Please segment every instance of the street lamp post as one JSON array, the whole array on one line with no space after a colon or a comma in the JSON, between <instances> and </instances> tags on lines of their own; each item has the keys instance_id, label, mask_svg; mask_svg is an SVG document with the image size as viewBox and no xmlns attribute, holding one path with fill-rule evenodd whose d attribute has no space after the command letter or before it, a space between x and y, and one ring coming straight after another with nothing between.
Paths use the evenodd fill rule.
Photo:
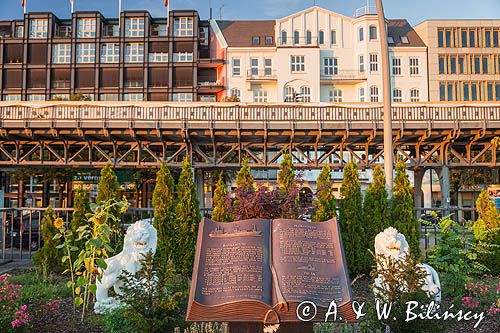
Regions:
<instances>
[{"instance_id":1,"label":"street lamp post","mask_svg":"<svg viewBox=\"0 0 500 333\"><path fill-rule=\"evenodd\" d=\"M387 33L387 29L382 1L383 0L376 0L376 8L378 19L380 33L382 65L383 89L384 124L383 131L384 129L384 166L386 181L386 186L390 195L392 195L393 179L393 160L394 158L392 130L392 100L390 74L390 67L388 43Z\"/></svg>"}]
</instances>

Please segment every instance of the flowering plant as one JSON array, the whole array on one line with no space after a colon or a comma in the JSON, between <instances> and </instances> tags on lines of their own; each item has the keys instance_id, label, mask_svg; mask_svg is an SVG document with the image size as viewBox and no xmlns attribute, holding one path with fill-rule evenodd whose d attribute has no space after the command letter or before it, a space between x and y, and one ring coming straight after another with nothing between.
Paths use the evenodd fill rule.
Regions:
<instances>
[{"instance_id":1,"label":"flowering plant","mask_svg":"<svg viewBox=\"0 0 500 333\"><path fill-rule=\"evenodd\" d=\"M463 297L463 304L466 308L480 310L487 310L487 312L493 315L500 314L500 280L496 286L495 286L490 283L486 282L470 282L466 283L465 287L467 292L467 296Z\"/></svg>"},{"instance_id":2,"label":"flowering plant","mask_svg":"<svg viewBox=\"0 0 500 333\"><path fill-rule=\"evenodd\" d=\"M9 327L14 330L21 330L28 327L31 318L27 311L27 305L20 305L20 291L23 287L20 285L13 284L9 282L10 274L4 274L0 276L0 327L7 328Z\"/></svg>"}]
</instances>

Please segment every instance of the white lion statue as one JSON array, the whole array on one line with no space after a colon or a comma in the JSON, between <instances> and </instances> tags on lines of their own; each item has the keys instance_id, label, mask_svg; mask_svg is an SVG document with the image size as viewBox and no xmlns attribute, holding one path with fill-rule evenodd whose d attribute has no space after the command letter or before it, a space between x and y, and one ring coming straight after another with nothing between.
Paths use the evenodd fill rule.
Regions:
<instances>
[{"instance_id":1,"label":"white lion statue","mask_svg":"<svg viewBox=\"0 0 500 333\"><path fill-rule=\"evenodd\" d=\"M126 271L133 274L137 273L141 268L141 261L146 254L150 251L155 254L157 245L157 231L152 225L152 219L148 219L138 221L127 228L124 242L123 251L117 255L105 260L107 267L102 274L101 280L97 281L96 300L94 308L95 313L101 314L121 306L120 302L117 298L108 296L109 289L113 288L116 294L121 294L120 290L121 284L119 278L123 271Z\"/></svg>"},{"instance_id":2,"label":"white lion statue","mask_svg":"<svg viewBox=\"0 0 500 333\"><path fill-rule=\"evenodd\" d=\"M404 235L400 233L396 228L389 227L375 237L375 253L378 257L380 255L386 258L391 258L397 260L405 260L407 255L411 252L407 241ZM421 269L425 270L426 274L424 285L422 286L422 290L424 291L437 302L441 302L441 286L438 274L434 268L426 264L417 264ZM383 288L383 278L380 276L375 279L375 285L379 288Z\"/></svg>"}]
</instances>

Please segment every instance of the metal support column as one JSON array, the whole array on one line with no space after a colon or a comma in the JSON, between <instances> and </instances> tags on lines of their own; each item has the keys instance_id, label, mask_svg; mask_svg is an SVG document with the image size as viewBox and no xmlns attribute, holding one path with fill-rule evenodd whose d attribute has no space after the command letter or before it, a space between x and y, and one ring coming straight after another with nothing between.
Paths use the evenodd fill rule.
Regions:
<instances>
[{"instance_id":1,"label":"metal support column","mask_svg":"<svg viewBox=\"0 0 500 333\"><path fill-rule=\"evenodd\" d=\"M205 203L204 182L204 173L202 169L195 169L194 175L195 177L195 181L197 193L200 209L204 209L205 207Z\"/></svg>"},{"instance_id":2,"label":"metal support column","mask_svg":"<svg viewBox=\"0 0 500 333\"><path fill-rule=\"evenodd\" d=\"M445 208L444 215L448 215L449 214L449 210L451 198L450 193L450 174L449 167L447 166L443 166L441 170L440 177L441 192L442 206L443 207Z\"/></svg>"}]
</instances>

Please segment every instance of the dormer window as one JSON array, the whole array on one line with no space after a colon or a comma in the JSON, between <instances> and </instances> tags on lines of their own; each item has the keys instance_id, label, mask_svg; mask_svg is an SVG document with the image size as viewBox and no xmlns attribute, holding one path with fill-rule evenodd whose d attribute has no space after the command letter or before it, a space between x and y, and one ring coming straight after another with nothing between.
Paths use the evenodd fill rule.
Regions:
<instances>
[{"instance_id":1,"label":"dormer window","mask_svg":"<svg viewBox=\"0 0 500 333\"><path fill-rule=\"evenodd\" d=\"M252 45L260 45L260 37L256 36L253 36L252 39Z\"/></svg>"},{"instance_id":2,"label":"dormer window","mask_svg":"<svg viewBox=\"0 0 500 333\"><path fill-rule=\"evenodd\" d=\"M409 44L409 42L408 37L404 36L401 36L401 42L404 44Z\"/></svg>"},{"instance_id":3,"label":"dormer window","mask_svg":"<svg viewBox=\"0 0 500 333\"><path fill-rule=\"evenodd\" d=\"M269 36L265 37L265 44L268 45L272 45L273 43L273 37Z\"/></svg>"},{"instance_id":4,"label":"dormer window","mask_svg":"<svg viewBox=\"0 0 500 333\"><path fill-rule=\"evenodd\" d=\"M394 40L393 37L389 36L387 38L388 40L388 44L394 44Z\"/></svg>"}]
</instances>

